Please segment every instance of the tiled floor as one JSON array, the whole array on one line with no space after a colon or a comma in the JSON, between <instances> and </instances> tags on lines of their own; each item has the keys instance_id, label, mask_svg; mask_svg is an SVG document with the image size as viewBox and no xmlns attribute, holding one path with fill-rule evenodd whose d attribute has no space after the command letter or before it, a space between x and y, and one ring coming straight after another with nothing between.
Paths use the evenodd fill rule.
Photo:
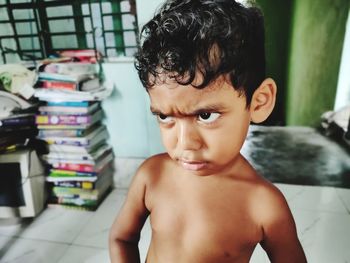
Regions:
<instances>
[{"instance_id":1,"label":"tiled floor","mask_svg":"<svg viewBox=\"0 0 350 263\"><path fill-rule=\"evenodd\" d=\"M69 263L92 262L100 263L109 262L107 237L109 229L124 200L127 190L121 188L113 190L100 206L96 212L79 211L54 208L48 208L34 220L24 225L19 223L15 224L0 220L0 263ZM307 256L309 263L341 263L350 262L350 189L333 188L329 187L303 186L276 184L284 194L290 206L296 221L299 236ZM143 230L140 245L141 258L145 258L151 233L148 221ZM257 246L250 262L257 263L269 262L263 250ZM130 167L131 171L136 167Z\"/></svg>"}]
</instances>

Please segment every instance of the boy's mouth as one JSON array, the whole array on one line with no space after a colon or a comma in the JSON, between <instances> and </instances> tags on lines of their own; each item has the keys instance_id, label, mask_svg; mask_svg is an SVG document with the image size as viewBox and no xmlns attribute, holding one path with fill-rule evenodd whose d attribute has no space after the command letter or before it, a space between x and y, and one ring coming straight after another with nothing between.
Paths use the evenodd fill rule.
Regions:
<instances>
[{"instance_id":1,"label":"boy's mouth","mask_svg":"<svg viewBox=\"0 0 350 263\"><path fill-rule=\"evenodd\" d=\"M208 163L204 161L192 161L181 159L178 160L179 163L185 170L196 171L200 170L204 168L208 165Z\"/></svg>"}]
</instances>

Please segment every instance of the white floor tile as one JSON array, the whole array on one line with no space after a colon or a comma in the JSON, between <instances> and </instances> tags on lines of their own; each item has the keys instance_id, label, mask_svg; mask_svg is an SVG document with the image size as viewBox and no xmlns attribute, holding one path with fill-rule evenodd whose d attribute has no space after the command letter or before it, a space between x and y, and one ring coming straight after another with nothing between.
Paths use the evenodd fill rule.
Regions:
<instances>
[{"instance_id":1,"label":"white floor tile","mask_svg":"<svg viewBox=\"0 0 350 263\"><path fill-rule=\"evenodd\" d=\"M331 187L309 186L300 186L300 190L294 198L289 199L289 204L291 208L303 209L308 210L315 210L319 211L330 212L343 213L348 214L347 210L344 204L339 197L335 189Z\"/></svg>"},{"instance_id":2,"label":"white floor tile","mask_svg":"<svg viewBox=\"0 0 350 263\"><path fill-rule=\"evenodd\" d=\"M348 212L350 213L350 189L337 188L336 191L341 200L346 207Z\"/></svg>"},{"instance_id":3,"label":"white floor tile","mask_svg":"<svg viewBox=\"0 0 350 263\"><path fill-rule=\"evenodd\" d=\"M281 191L288 203L292 201L293 199L294 198L300 194L300 193L304 191L304 190L301 186L288 184L275 183L274 185Z\"/></svg>"},{"instance_id":4,"label":"white floor tile","mask_svg":"<svg viewBox=\"0 0 350 263\"><path fill-rule=\"evenodd\" d=\"M117 215L117 214L123 203L126 195L126 191L117 189L112 191L100 206L93 214L91 218L88 223L84 226L79 234L74 241L73 244L78 245L90 246L107 249L108 247L108 237L111 226Z\"/></svg>"},{"instance_id":5,"label":"white floor tile","mask_svg":"<svg viewBox=\"0 0 350 263\"><path fill-rule=\"evenodd\" d=\"M350 215L337 213L327 213L318 211L292 210L298 230L298 235L304 249L309 263L350 262L350 252L349 248L350 240Z\"/></svg>"},{"instance_id":6,"label":"white floor tile","mask_svg":"<svg viewBox=\"0 0 350 263\"><path fill-rule=\"evenodd\" d=\"M268 263L270 262L267 255L260 245L258 244L255 249L249 262L252 263Z\"/></svg>"},{"instance_id":7,"label":"white floor tile","mask_svg":"<svg viewBox=\"0 0 350 263\"><path fill-rule=\"evenodd\" d=\"M70 246L63 256L58 262L59 263L109 263L110 261L109 257L109 253L107 249L102 249L86 247L76 246Z\"/></svg>"},{"instance_id":8,"label":"white floor tile","mask_svg":"<svg viewBox=\"0 0 350 263\"><path fill-rule=\"evenodd\" d=\"M33 220L31 219L0 219L0 236L19 236L25 229L29 227L29 226Z\"/></svg>"},{"instance_id":9,"label":"white floor tile","mask_svg":"<svg viewBox=\"0 0 350 263\"><path fill-rule=\"evenodd\" d=\"M64 255L66 250L68 249L68 245L58 243L43 241L34 240L9 237L0 236L0 262L7 263L56 263Z\"/></svg>"},{"instance_id":10,"label":"white floor tile","mask_svg":"<svg viewBox=\"0 0 350 263\"><path fill-rule=\"evenodd\" d=\"M61 242L70 243L76 238L83 228L93 215L93 212L72 210L61 208L47 208L26 228L17 235L21 237L36 239Z\"/></svg>"}]
</instances>

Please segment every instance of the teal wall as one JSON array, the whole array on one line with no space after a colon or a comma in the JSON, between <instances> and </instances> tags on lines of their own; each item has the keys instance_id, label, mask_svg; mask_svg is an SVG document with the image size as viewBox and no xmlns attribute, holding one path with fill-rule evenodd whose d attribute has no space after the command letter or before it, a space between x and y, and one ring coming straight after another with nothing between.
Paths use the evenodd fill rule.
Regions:
<instances>
[{"instance_id":1,"label":"teal wall","mask_svg":"<svg viewBox=\"0 0 350 263\"><path fill-rule=\"evenodd\" d=\"M134 66L133 59L129 58L122 62L108 63L103 64L104 73L107 81L115 84L115 89L111 96L103 101L103 108L106 116L105 121L110 136L109 140L117 157L123 157L144 158L157 153L164 151L160 137L160 133L157 121L150 111L149 99L147 93L141 84Z\"/></svg>"},{"instance_id":2,"label":"teal wall","mask_svg":"<svg viewBox=\"0 0 350 263\"><path fill-rule=\"evenodd\" d=\"M307 0L295 0L292 22L291 47L290 52L288 78L287 113L287 125L298 125L317 126L320 121L320 115L324 112L333 109L335 98L342 49L345 32L345 28L349 7L349 0L321 0L317 1Z\"/></svg>"}]
</instances>

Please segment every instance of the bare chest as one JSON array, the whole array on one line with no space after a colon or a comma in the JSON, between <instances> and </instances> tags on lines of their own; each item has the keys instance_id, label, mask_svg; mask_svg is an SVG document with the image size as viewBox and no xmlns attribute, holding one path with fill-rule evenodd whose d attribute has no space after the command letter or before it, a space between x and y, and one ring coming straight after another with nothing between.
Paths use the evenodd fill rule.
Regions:
<instances>
[{"instance_id":1,"label":"bare chest","mask_svg":"<svg viewBox=\"0 0 350 263\"><path fill-rule=\"evenodd\" d=\"M167 251L167 255L178 253L180 257L195 258L197 260L188 262L239 262L239 260L232 260L242 257L249 257L255 246L261 238L261 231L250 215L248 207L249 205L239 198L232 198L231 194L219 193L214 193L205 195L192 193L179 192L167 195L165 194L155 202L151 213L152 237L153 246L157 246L156 250Z\"/></svg>"}]
</instances>

